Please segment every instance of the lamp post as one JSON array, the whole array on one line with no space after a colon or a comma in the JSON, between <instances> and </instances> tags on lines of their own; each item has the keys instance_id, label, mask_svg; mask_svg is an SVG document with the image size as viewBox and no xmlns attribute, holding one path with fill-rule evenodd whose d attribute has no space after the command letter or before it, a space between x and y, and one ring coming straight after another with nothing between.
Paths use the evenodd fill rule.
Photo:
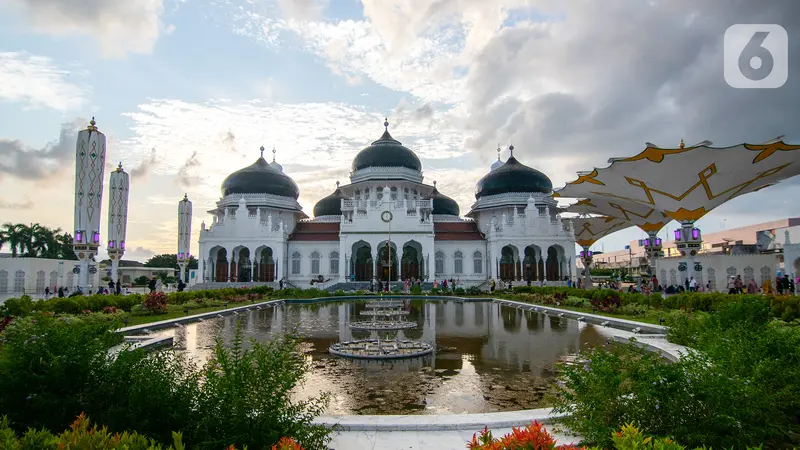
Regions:
<instances>
[{"instance_id":1,"label":"lamp post","mask_svg":"<svg viewBox=\"0 0 800 450\"><path fill-rule=\"evenodd\" d=\"M694 221L682 221L680 229L674 230L674 235L676 247L682 256L686 258L685 261L680 263L678 268L680 272L687 272L684 277L684 281L694 276L694 272L702 271L702 265L695 262L695 257L700 251L702 244L702 239L701 232L699 228L694 227Z\"/></svg>"},{"instance_id":2,"label":"lamp post","mask_svg":"<svg viewBox=\"0 0 800 450\"><path fill-rule=\"evenodd\" d=\"M381 214L381 218L388 226L387 252L388 266L388 281L387 285L386 292L390 292L391 274L391 222L394 215L389 211L385 211Z\"/></svg>"},{"instance_id":3,"label":"lamp post","mask_svg":"<svg viewBox=\"0 0 800 450\"><path fill-rule=\"evenodd\" d=\"M178 247L177 262L180 269L180 274L179 279L186 283L186 268L189 263L191 258L190 251L192 208L192 203L188 200L188 196L186 193L184 197L179 203L178 220Z\"/></svg>"},{"instance_id":4,"label":"lamp post","mask_svg":"<svg viewBox=\"0 0 800 450\"><path fill-rule=\"evenodd\" d=\"M648 237L644 241L644 248L648 261L649 266L651 271L655 270L657 258L663 257L662 239L657 236L658 231L648 231Z\"/></svg>"},{"instance_id":5,"label":"lamp post","mask_svg":"<svg viewBox=\"0 0 800 450\"><path fill-rule=\"evenodd\" d=\"M584 289L592 289L592 284L590 276L590 269L593 259L593 255L588 246L583 246L583 249L580 253L580 257L582 262L584 266Z\"/></svg>"},{"instance_id":6,"label":"lamp post","mask_svg":"<svg viewBox=\"0 0 800 450\"><path fill-rule=\"evenodd\" d=\"M129 175L124 171L120 162L118 168L110 174L110 185L108 223L108 245L107 250L111 263L111 280L116 284L119 280L119 263L125 251L129 189Z\"/></svg>"}]
</instances>

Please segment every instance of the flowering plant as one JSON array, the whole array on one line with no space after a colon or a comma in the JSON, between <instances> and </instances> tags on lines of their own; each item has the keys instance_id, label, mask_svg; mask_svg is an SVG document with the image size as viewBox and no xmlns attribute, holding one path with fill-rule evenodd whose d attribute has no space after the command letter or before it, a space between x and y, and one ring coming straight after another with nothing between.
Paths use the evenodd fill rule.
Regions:
<instances>
[{"instance_id":1,"label":"flowering plant","mask_svg":"<svg viewBox=\"0 0 800 450\"><path fill-rule=\"evenodd\" d=\"M112 306L106 306L103 308L103 312L106 314L113 314L117 312L118 311L116 307Z\"/></svg>"},{"instance_id":2,"label":"flowering plant","mask_svg":"<svg viewBox=\"0 0 800 450\"><path fill-rule=\"evenodd\" d=\"M144 309L153 314L162 314L168 311L167 301L167 297L164 293L160 292L152 292L147 294L143 301L142 305Z\"/></svg>"},{"instance_id":3,"label":"flowering plant","mask_svg":"<svg viewBox=\"0 0 800 450\"><path fill-rule=\"evenodd\" d=\"M282 437L277 445L273 445L270 450L303 450L302 446L301 446L295 441L291 438L287 437Z\"/></svg>"},{"instance_id":4,"label":"flowering plant","mask_svg":"<svg viewBox=\"0 0 800 450\"><path fill-rule=\"evenodd\" d=\"M520 450L524 449L537 450L569 450L578 448L571 445L565 445L557 446L555 440L544 427L544 426L536 421L523 428L512 428L512 432L507 434L499 439L494 438L491 432L486 428L478 434L474 434L472 440L467 444L467 448L471 450Z\"/></svg>"}]
</instances>

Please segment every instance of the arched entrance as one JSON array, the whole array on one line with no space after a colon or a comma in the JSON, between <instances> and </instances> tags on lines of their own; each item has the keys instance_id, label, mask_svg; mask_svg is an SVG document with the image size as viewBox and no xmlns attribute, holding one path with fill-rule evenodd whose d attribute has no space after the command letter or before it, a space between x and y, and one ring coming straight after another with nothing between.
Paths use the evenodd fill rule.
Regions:
<instances>
[{"instance_id":1,"label":"arched entrance","mask_svg":"<svg viewBox=\"0 0 800 450\"><path fill-rule=\"evenodd\" d=\"M530 245L524 248L523 271L523 279L529 282L538 280L539 272L540 274L538 261L542 251L536 245Z\"/></svg>"},{"instance_id":2,"label":"arched entrance","mask_svg":"<svg viewBox=\"0 0 800 450\"><path fill-rule=\"evenodd\" d=\"M516 264L518 260L516 256L517 255L517 251L515 247L508 244L501 249L501 256L499 266L499 271L500 279L505 280L512 280L516 279Z\"/></svg>"},{"instance_id":3,"label":"arched entrance","mask_svg":"<svg viewBox=\"0 0 800 450\"><path fill-rule=\"evenodd\" d=\"M273 257L273 252L271 248L264 246L256 251L257 259L256 258L255 281L264 282L271 282L275 281L275 261Z\"/></svg>"},{"instance_id":4,"label":"arched entrance","mask_svg":"<svg viewBox=\"0 0 800 450\"><path fill-rule=\"evenodd\" d=\"M382 242L378 248L378 276L381 281L398 281L398 263L396 246L392 242L388 247L386 242Z\"/></svg>"},{"instance_id":5,"label":"arched entrance","mask_svg":"<svg viewBox=\"0 0 800 450\"><path fill-rule=\"evenodd\" d=\"M245 282L250 282L252 277L252 263L250 257L250 250L246 247L240 247L237 252L236 269L236 281Z\"/></svg>"},{"instance_id":6,"label":"arched entrance","mask_svg":"<svg viewBox=\"0 0 800 450\"><path fill-rule=\"evenodd\" d=\"M373 277L373 262L371 248L369 244L363 241L358 241L353 246L353 273L356 281L370 281Z\"/></svg>"},{"instance_id":7,"label":"arched entrance","mask_svg":"<svg viewBox=\"0 0 800 450\"><path fill-rule=\"evenodd\" d=\"M227 259L227 249L219 247L216 252L216 256L214 260L214 282L224 282L228 281L228 271L229 267Z\"/></svg>"},{"instance_id":8,"label":"arched entrance","mask_svg":"<svg viewBox=\"0 0 800 450\"><path fill-rule=\"evenodd\" d=\"M558 250L555 246L549 247L547 252L546 271L546 276L548 281L558 281L560 273L559 263L560 256Z\"/></svg>"},{"instance_id":9,"label":"arched entrance","mask_svg":"<svg viewBox=\"0 0 800 450\"><path fill-rule=\"evenodd\" d=\"M422 272L424 274L422 257L421 246L418 242L412 240L404 244L401 260L401 275L403 279L409 279L422 278Z\"/></svg>"}]
</instances>

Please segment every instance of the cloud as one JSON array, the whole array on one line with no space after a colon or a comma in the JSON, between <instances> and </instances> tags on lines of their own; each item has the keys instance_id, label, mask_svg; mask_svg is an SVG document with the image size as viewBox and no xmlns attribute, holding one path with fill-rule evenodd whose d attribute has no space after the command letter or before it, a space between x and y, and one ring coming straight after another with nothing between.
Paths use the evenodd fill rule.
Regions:
<instances>
[{"instance_id":1,"label":"cloud","mask_svg":"<svg viewBox=\"0 0 800 450\"><path fill-rule=\"evenodd\" d=\"M17 210L25 210L32 209L34 205L32 201L26 198L20 202L11 201L0 199L0 209Z\"/></svg>"},{"instance_id":2,"label":"cloud","mask_svg":"<svg viewBox=\"0 0 800 450\"><path fill-rule=\"evenodd\" d=\"M67 70L59 69L53 60L47 57L34 55L24 52L0 52L0 99L17 103L22 103L29 108L50 108L61 112L75 110L86 104L90 89L83 83L76 84L69 78L74 74Z\"/></svg>"},{"instance_id":3,"label":"cloud","mask_svg":"<svg viewBox=\"0 0 800 450\"><path fill-rule=\"evenodd\" d=\"M292 19L300 21L307 21L319 19L324 12L328 4L328 0L276 0L280 10L287 19Z\"/></svg>"},{"instance_id":4,"label":"cloud","mask_svg":"<svg viewBox=\"0 0 800 450\"><path fill-rule=\"evenodd\" d=\"M62 125L59 137L56 141L49 143L40 149L32 149L18 140L0 139L0 176L5 175L26 180L41 180L52 177L66 168L74 168L74 154L78 130L88 122L83 119L76 119Z\"/></svg>"},{"instance_id":5,"label":"cloud","mask_svg":"<svg viewBox=\"0 0 800 450\"><path fill-rule=\"evenodd\" d=\"M126 251L123 260L133 260L144 261L148 259L157 253L151 249L140 246L135 247L126 249Z\"/></svg>"},{"instance_id":6,"label":"cloud","mask_svg":"<svg viewBox=\"0 0 800 450\"><path fill-rule=\"evenodd\" d=\"M184 163L179 169L177 173L178 183L181 187L189 188L198 184L203 180L199 175L194 174L193 168L200 166L201 164L197 157L197 151L195 151Z\"/></svg>"},{"instance_id":7,"label":"cloud","mask_svg":"<svg viewBox=\"0 0 800 450\"><path fill-rule=\"evenodd\" d=\"M148 158L140 162L140 164L130 170L130 176L135 179L138 178L145 178L150 171L158 164L158 159L156 149L157 148L153 147Z\"/></svg>"},{"instance_id":8,"label":"cloud","mask_svg":"<svg viewBox=\"0 0 800 450\"><path fill-rule=\"evenodd\" d=\"M133 0L119 1L97 0L8 0L9 4L19 9L31 25L37 32L54 35L77 34L89 34L95 39L103 55L117 57L132 53L145 54L150 53L163 28L160 19L164 9L162 0ZM165 31L170 32L168 26Z\"/></svg>"}]
</instances>

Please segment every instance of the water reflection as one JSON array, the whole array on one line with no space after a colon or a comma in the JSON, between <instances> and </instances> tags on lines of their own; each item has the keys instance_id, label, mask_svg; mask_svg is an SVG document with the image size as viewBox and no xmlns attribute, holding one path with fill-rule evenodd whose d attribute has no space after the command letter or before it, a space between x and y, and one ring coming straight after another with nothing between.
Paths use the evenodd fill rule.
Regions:
<instances>
[{"instance_id":1,"label":"water reflection","mask_svg":"<svg viewBox=\"0 0 800 450\"><path fill-rule=\"evenodd\" d=\"M246 340L266 341L275 334L294 331L302 337L312 369L304 384L296 393L298 400L329 391L333 395L329 414L396 414L473 413L524 409L544 406L541 400L553 383L555 362L585 347L605 343L604 329L584 323L520 310L488 302L475 302L406 300L403 307L410 312L407 320L417 322L417 328L399 332L400 337L423 340L436 346L437 351L428 357L390 361L349 360L331 356L327 351L330 344L340 341L376 336L375 332L351 331L348 324L359 319L359 312L365 309L364 303L330 303L306 305L284 305L197 323L163 332L173 334L176 348L202 361L207 359L217 338L229 345L239 322Z\"/></svg>"}]
</instances>

